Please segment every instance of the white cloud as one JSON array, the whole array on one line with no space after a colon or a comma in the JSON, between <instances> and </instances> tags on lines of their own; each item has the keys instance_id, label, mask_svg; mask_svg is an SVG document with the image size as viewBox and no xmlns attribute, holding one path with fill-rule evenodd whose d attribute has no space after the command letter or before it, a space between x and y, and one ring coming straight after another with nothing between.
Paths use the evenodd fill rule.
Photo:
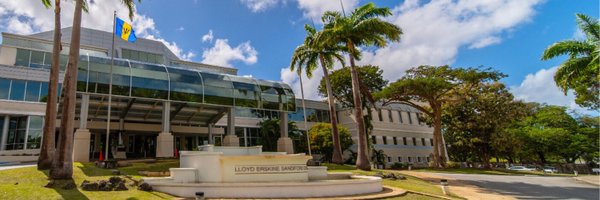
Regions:
<instances>
[{"instance_id":1,"label":"white cloud","mask_svg":"<svg viewBox=\"0 0 600 200\"><path fill-rule=\"evenodd\" d=\"M180 31L182 31L186 29L182 26L181 26L175 30Z\"/></svg>"},{"instance_id":2,"label":"white cloud","mask_svg":"<svg viewBox=\"0 0 600 200\"><path fill-rule=\"evenodd\" d=\"M444 65L453 63L461 47L480 48L501 42L503 34L528 21L535 13L535 6L540 4L543 0L521 0L517 1L509 0L464 1L442 0L430 1L406 0L392 9L393 16L384 19L402 28L404 33L400 42L391 44L387 47L368 52L363 52L363 59L357 64L371 64L380 66L384 71L383 75L386 80L394 81L401 77L407 69L421 65ZM319 17L322 12L316 4L327 4L332 7L339 9L339 1L321 1L299 0L300 8L305 9L305 17ZM305 93L315 95L317 88L307 86L316 84L310 83L320 81L322 75L316 75L311 79L306 81ZM281 73L282 80L287 83L298 84L297 78ZM352 2L343 4L347 13L351 12ZM295 92L299 94L299 87L293 86Z\"/></svg>"},{"instance_id":3,"label":"white cloud","mask_svg":"<svg viewBox=\"0 0 600 200\"><path fill-rule=\"evenodd\" d=\"M143 38L154 39L162 42L178 56L183 59L186 55L188 60L193 53L189 52L186 53L173 42L169 42L162 38L156 28L153 18L135 11L133 20L129 20L127 8L123 6L120 0L105 0L101 1L89 1L88 7L89 13L82 13L82 26L88 28L112 32L113 20L113 11L116 11L117 16L128 22L131 22L137 36ZM46 9L39 0L20 0L18 1L0 1L0 31L4 31L21 34L29 34L39 32L52 30L54 27L54 17L53 8ZM74 7L74 1L61 1L61 24L63 28L72 26Z\"/></svg>"},{"instance_id":4,"label":"white cloud","mask_svg":"<svg viewBox=\"0 0 600 200\"><path fill-rule=\"evenodd\" d=\"M247 64L253 64L257 62L257 58L258 52L251 45L249 41L240 44L235 47L230 46L228 39L216 39L214 46L204 51L202 55L203 60L200 62L204 63L222 66L232 67L231 62L236 61L241 61Z\"/></svg>"},{"instance_id":5,"label":"white cloud","mask_svg":"<svg viewBox=\"0 0 600 200\"><path fill-rule=\"evenodd\" d=\"M542 69L533 74L528 74L520 85L509 87L516 99L522 100L528 102L534 102L545 103L551 105L565 106L572 110L582 113L589 113L589 111L577 105L574 100L575 98L574 94L570 92L565 95L555 84L553 77L558 67L555 67L547 69Z\"/></svg>"},{"instance_id":6,"label":"white cloud","mask_svg":"<svg viewBox=\"0 0 600 200\"><path fill-rule=\"evenodd\" d=\"M212 28L208 33L202 36L202 42L208 42L206 41L212 42L214 37L213 34Z\"/></svg>"},{"instance_id":7,"label":"white cloud","mask_svg":"<svg viewBox=\"0 0 600 200\"><path fill-rule=\"evenodd\" d=\"M279 0L240 0L241 2L242 3L246 5L252 12L259 12L267 10L267 9L275 7L281 1Z\"/></svg>"},{"instance_id":8,"label":"white cloud","mask_svg":"<svg viewBox=\"0 0 600 200\"><path fill-rule=\"evenodd\" d=\"M303 15L307 20L312 20L316 23L321 23L321 18L322 14L326 11L342 11L342 2L344 7L345 12L349 14L358 4L358 0L342 0L341 2L338 0L298 0L298 8L303 10Z\"/></svg>"}]
</instances>

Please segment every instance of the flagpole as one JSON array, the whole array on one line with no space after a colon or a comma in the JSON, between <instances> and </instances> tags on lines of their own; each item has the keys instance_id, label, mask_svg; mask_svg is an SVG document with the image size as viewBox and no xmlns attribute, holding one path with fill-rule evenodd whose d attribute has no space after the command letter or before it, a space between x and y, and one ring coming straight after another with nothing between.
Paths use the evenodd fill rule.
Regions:
<instances>
[{"instance_id":1,"label":"flagpole","mask_svg":"<svg viewBox=\"0 0 600 200\"><path fill-rule=\"evenodd\" d=\"M108 103L106 129L106 145L105 154L107 159L109 155L108 153L109 147L110 128L111 118L111 113L112 93L112 89L113 69L114 61L115 45L115 41L116 21L116 11L114 11L113 18L113 24L112 39L111 60L109 83Z\"/></svg>"}]
</instances>

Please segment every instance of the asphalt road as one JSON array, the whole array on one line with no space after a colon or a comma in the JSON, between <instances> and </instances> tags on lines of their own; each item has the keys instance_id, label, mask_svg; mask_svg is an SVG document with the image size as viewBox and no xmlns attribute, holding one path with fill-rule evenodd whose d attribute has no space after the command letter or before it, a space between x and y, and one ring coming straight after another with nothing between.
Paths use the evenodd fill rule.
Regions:
<instances>
[{"instance_id":1,"label":"asphalt road","mask_svg":"<svg viewBox=\"0 0 600 200\"><path fill-rule=\"evenodd\" d=\"M581 199L600 200L600 188L597 186L575 180L570 177L552 177L530 176L514 176L492 175L457 174L448 174L444 173L440 175L459 180L464 183L478 186L503 195L509 195L519 199Z\"/></svg>"}]
</instances>

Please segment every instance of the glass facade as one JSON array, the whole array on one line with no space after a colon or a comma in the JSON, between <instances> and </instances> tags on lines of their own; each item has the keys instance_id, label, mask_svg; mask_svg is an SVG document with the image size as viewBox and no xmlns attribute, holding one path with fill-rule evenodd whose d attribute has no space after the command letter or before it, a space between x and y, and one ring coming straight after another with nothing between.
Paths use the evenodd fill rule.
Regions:
<instances>
[{"instance_id":1,"label":"glass facade","mask_svg":"<svg viewBox=\"0 0 600 200\"><path fill-rule=\"evenodd\" d=\"M50 69L52 61L52 53L50 52L37 51L33 50L23 49L17 48L17 53L15 62L15 66L35 68ZM61 53L59 62L60 70L65 70L67 63L68 59L68 55L62 54Z\"/></svg>"},{"instance_id":2,"label":"glass facade","mask_svg":"<svg viewBox=\"0 0 600 200\"><path fill-rule=\"evenodd\" d=\"M8 133L6 143L5 150L17 150L24 149L25 145L25 138L27 131L27 126L28 116L22 116L20 117L11 117L9 121Z\"/></svg>"},{"instance_id":3,"label":"glass facade","mask_svg":"<svg viewBox=\"0 0 600 200\"><path fill-rule=\"evenodd\" d=\"M115 59L113 69L113 95L127 96L211 104L250 108L262 110L287 111L296 111L294 95L290 87L284 84L247 78L168 66L120 59ZM77 90L81 92L108 94L108 84L110 80L110 58L88 56L80 56ZM320 121L329 116L320 111L314 116Z\"/></svg>"},{"instance_id":4,"label":"glass facade","mask_svg":"<svg viewBox=\"0 0 600 200\"><path fill-rule=\"evenodd\" d=\"M21 80L0 78L0 99L6 99L18 101L41 102L46 102L48 94L48 83L46 82L29 81ZM60 96L60 89L58 89L58 96ZM62 86L59 82L59 88Z\"/></svg>"},{"instance_id":5,"label":"glass facade","mask_svg":"<svg viewBox=\"0 0 600 200\"><path fill-rule=\"evenodd\" d=\"M121 57L127 59L133 60L150 63L161 64L165 64L163 55L146 52L139 51L127 49L122 49L122 53Z\"/></svg>"}]
</instances>

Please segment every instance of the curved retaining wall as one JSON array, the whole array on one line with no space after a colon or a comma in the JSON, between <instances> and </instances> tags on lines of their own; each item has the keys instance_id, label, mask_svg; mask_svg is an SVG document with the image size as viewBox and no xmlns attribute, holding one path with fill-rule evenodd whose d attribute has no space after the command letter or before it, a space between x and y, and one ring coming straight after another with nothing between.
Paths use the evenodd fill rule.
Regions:
<instances>
[{"instance_id":1,"label":"curved retaining wall","mask_svg":"<svg viewBox=\"0 0 600 200\"><path fill-rule=\"evenodd\" d=\"M363 176L352 176L352 179L338 180L323 180L303 182L257 182L235 183L174 183L172 178L144 178L143 180L151 185L154 190L180 197L195 197L195 192L204 192L206 198L304 198L325 197L344 196L374 193L382 191L382 182L379 177Z\"/></svg>"}]
</instances>

